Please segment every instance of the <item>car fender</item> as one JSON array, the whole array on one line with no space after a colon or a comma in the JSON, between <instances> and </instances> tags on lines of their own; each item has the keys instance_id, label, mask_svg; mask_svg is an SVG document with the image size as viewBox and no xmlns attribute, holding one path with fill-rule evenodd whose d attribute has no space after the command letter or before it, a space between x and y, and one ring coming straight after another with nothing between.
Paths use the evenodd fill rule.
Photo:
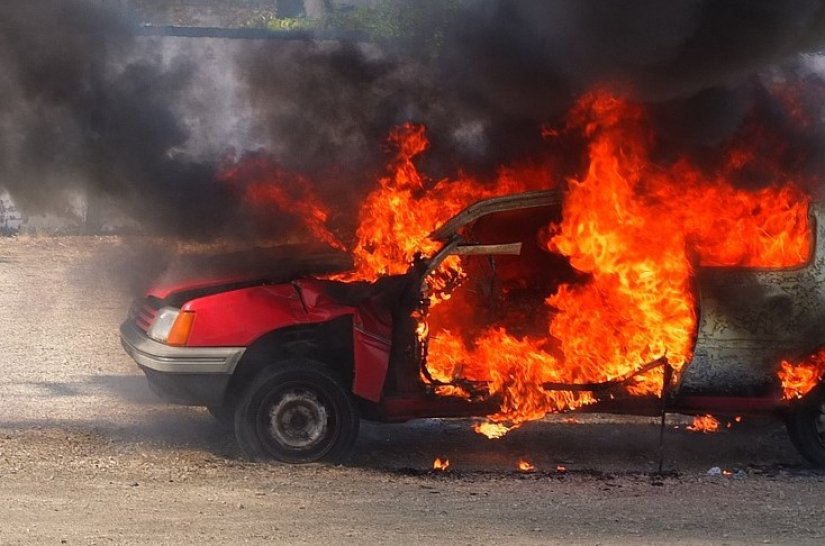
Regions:
<instances>
[{"instance_id":1,"label":"car fender","mask_svg":"<svg viewBox=\"0 0 825 546\"><path fill-rule=\"evenodd\" d=\"M389 364L392 326L384 315L371 307L369 300L357 306L343 304L327 296L322 289L323 280L301 279L291 283L253 286L206 296L187 302L181 309L195 312L195 319L188 342L188 346L205 347L227 347L250 346L258 339L277 330L298 325L320 324L348 315L352 317L353 331L353 393L368 400L376 402L380 399Z\"/></svg>"}]
</instances>

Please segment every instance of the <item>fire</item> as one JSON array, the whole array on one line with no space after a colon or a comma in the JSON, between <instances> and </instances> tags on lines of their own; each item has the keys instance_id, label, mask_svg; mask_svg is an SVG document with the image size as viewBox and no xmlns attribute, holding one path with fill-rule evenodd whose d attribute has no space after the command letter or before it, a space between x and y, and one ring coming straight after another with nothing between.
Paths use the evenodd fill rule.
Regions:
<instances>
[{"instance_id":1,"label":"fire","mask_svg":"<svg viewBox=\"0 0 825 546\"><path fill-rule=\"evenodd\" d=\"M536 467L528 461L524 459L520 459L517 464L518 471L526 473L533 472L536 470Z\"/></svg>"},{"instance_id":2,"label":"fire","mask_svg":"<svg viewBox=\"0 0 825 546\"><path fill-rule=\"evenodd\" d=\"M733 421L728 421L726 425L727 430L728 429L732 429L734 425L734 423L739 424L743 421L741 416L736 416Z\"/></svg>"},{"instance_id":3,"label":"fire","mask_svg":"<svg viewBox=\"0 0 825 546\"><path fill-rule=\"evenodd\" d=\"M721 423L711 415L695 416L692 424L687 427L687 430L694 432L711 433L718 432Z\"/></svg>"},{"instance_id":4,"label":"fire","mask_svg":"<svg viewBox=\"0 0 825 546\"><path fill-rule=\"evenodd\" d=\"M697 321L692 282L695 266L787 267L805 262L811 247L807 212L808 200L792 179L777 179L776 185L754 191L739 189L730 182L752 158L738 142L715 172L707 174L682 157L665 166L650 159L654 139L640 106L597 92L582 99L569 117L568 130L580 130L589 141L589 165L583 177L569 181L560 224L547 227L545 250L568 257L572 266L589 278L585 283L563 285L546 299L547 333L540 337L515 336L504 325L471 332L462 329L463 314L450 315L449 302L431 310L442 329L431 331L427 367L432 377L489 382L490 394L501 399L501 410L489 420L511 427L555 411L572 409L597 401L595 394L586 391L544 390L543 383L597 383L632 377L625 388L630 395L658 395L662 387L662 368L633 377L642 365L666 357L676 376L690 359Z\"/></svg>"},{"instance_id":5,"label":"fire","mask_svg":"<svg viewBox=\"0 0 825 546\"><path fill-rule=\"evenodd\" d=\"M269 216L273 207L291 216L305 228L313 240L320 241L340 250L346 250L345 246L326 226L330 215L329 210L315 194L310 181L303 177L284 170L269 156L263 154L248 155L240 160L230 159L218 176L218 180L228 184L259 212L263 215Z\"/></svg>"},{"instance_id":6,"label":"fire","mask_svg":"<svg viewBox=\"0 0 825 546\"><path fill-rule=\"evenodd\" d=\"M471 397L470 393L462 387L457 385L439 385L435 387L434 391L437 395L447 397L453 397L466 399L470 399Z\"/></svg>"},{"instance_id":7,"label":"fire","mask_svg":"<svg viewBox=\"0 0 825 546\"><path fill-rule=\"evenodd\" d=\"M512 428L500 423L497 423L486 421L474 424L474 430L478 433L485 436L490 439L497 439L502 437L508 433Z\"/></svg>"},{"instance_id":8,"label":"fire","mask_svg":"<svg viewBox=\"0 0 825 546\"><path fill-rule=\"evenodd\" d=\"M428 237L437 227L472 203L485 198L532 189L552 187L544 170L528 167L523 170L531 175L527 180L511 169L502 169L494 182L485 182L468 177L432 181L419 171L413 160L428 150L429 145L424 126L410 123L394 128L388 141L399 150L389 169L389 174L378 181L378 188L369 194L361 208L353 253L355 269L352 273L339 277L342 281L374 280L384 275L404 274L418 256L432 256L442 245ZM465 277L459 258L454 256L448 258L428 281L432 304L449 299L449 293Z\"/></svg>"},{"instance_id":9,"label":"fire","mask_svg":"<svg viewBox=\"0 0 825 546\"><path fill-rule=\"evenodd\" d=\"M801 362L797 363L792 363L788 361L781 362L780 369L778 375L782 385L782 394L784 399L789 400L798 399L802 398L817 386L825 374L825 348L822 348Z\"/></svg>"},{"instance_id":10,"label":"fire","mask_svg":"<svg viewBox=\"0 0 825 546\"><path fill-rule=\"evenodd\" d=\"M449 459L435 458L433 465L433 471L441 471L441 472L445 471L450 467L450 463Z\"/></svg>"},{"instance_id":11,"label":"fire","mask_svg":"<svg viewBox=\"0 0 825 546\"><path fill-rule=\"evenodd\" d=\"M721 147L717 162L699 167L685 156L661 160L656 153L657 138L642 106L601 91L582 96L561 127L537 127L548 142L569 138L586 143L582 169L572 177L554 168L552 160L539 158L531 165L503 166L494 178L482 180L466 175L431 181L414 163L430 147L423 126L408 123L394 129L388 138L398 153L361 208L352 251L355 269L341 280L374 280L384 275L404 274L417 259L429 259L443 244L427 237L434 229L472 203L488 197L559 186L565 180L560 220L550 221L530 236L542 252L565 258L577 275L541 295L523 314L479 326L478 296L467 287L469 259L451 255L427 281L430 307L414 313L419 341L427 346L426 368L421 375L438 395L469 398L467 384L484 385L488 396L501 403L499 411L475 427L478 432L494 439L532 419L598 402L598 393L580 385L620 382L628 396L659 396L663 386L663 368L646 365L667 359L675 382L691 355L698 322L693 282L696 266L787 267L805 263L811 251L808 198L799 188L803 182L781 168L765 133L754 120ZM327 226L330 215L304 178L286 174L262 157L228 166L223 178L241 189L251 202L273 204L294 215L314 237L340 249L343 245ZM822 371L820 361L782 365L786 397L802 396ZM754 169L771 179L756 189L744 189L735 182ZM505 304L511 291L523 288L511 277L498 286ZM538 331L527 331L521 326L526 314L539 325ZM554 270L539 273L544 278L553 278Z\"/></svg>"},{"instance_id":12,"label":"fire","mask_svg":"<svg viewBox=\"0 0 825 546\"><path fill-rule=\"evenodd\" d=\"M354 280L373 280L383 275L404 274L417 254L430 255L439 249L439 243L428 239L428 235L443 221L450 218L472 202L492 194L473 180L450 181L444 179L433 184L416 169L413 159L423 153L429 146L423 126L409 123L393 129L389 141L398 148L398 154L387 176L379 180L379 188L369 195L361 209L356 236L357 242L353 252L355 259L355 273L348 278ZM451 264L456 272L460 268L455 259Z\"/></svg>"}]
</instances>

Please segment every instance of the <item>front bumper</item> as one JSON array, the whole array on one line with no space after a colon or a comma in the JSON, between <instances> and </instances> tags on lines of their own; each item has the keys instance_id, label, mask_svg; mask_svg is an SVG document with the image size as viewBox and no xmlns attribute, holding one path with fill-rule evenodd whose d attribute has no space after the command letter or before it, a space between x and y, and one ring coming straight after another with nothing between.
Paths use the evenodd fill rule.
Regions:
<instances>
[{"instance_id":1,"label":"front bumper","mask_svg":"<svg viewBox=\"0 0 825 546\"><path fill-rule=\"evenodd\" d=\"M243 347L172 347L158 342L148 337L131 321L127 321L120 328L121 341L125 350L136 362L146 375L150 385L157 394L171 402L190 405L216 405L221 403L232 375L245 350Z\"/></svg>"}]
</instances>

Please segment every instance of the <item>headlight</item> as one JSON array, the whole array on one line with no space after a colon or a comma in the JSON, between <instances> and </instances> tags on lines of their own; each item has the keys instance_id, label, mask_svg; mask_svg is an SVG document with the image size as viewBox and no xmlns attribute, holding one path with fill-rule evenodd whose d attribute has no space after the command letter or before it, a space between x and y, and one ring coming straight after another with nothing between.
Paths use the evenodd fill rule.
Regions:
<instances>
[{"instance_id":1,"label":"headlight","mask_svg":"<svg viewBox=\"0 0 825 546\"><path fill-rule=\"evenodd\" d=\"M192 325L194 321L194 312L190 311L181 311L180 309L169 307L164 307L159 310L154 320L147 331L147 336L159 342L177 346L186 345Z\"/></svg>"}]
</instances>

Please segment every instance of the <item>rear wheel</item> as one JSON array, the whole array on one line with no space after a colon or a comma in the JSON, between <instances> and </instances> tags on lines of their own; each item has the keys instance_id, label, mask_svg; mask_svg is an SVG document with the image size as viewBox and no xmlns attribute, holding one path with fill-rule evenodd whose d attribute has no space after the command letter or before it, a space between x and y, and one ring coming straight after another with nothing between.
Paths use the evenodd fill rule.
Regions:
<instances>
[{"instance_id":1,"label":"rear wheel","mask_svg":"<svg viewBox=\"0 0 825 546\"><path fill-rule=\"evenodd\" d=\"M337 377L325 366L317 362L301 359L281 362L262 371L245 389L235 411L235 432L240 447L244 454L255 460L274 459L288 463L339 462L349 454L359 429L359 417L350 394Z\"/></svg>"},{"instance_id":2,"label":"rear wheel","mask_svg":"<svg viewBox=\"0 0 825 546\"><path fill-rule=\"evenodd\" d=\"M812 464L819 467L825 467L825 386L820 385L795 407L791 410L786 419L786 424L791 440L799 452Z\"/></svg>"}]
</instances>

